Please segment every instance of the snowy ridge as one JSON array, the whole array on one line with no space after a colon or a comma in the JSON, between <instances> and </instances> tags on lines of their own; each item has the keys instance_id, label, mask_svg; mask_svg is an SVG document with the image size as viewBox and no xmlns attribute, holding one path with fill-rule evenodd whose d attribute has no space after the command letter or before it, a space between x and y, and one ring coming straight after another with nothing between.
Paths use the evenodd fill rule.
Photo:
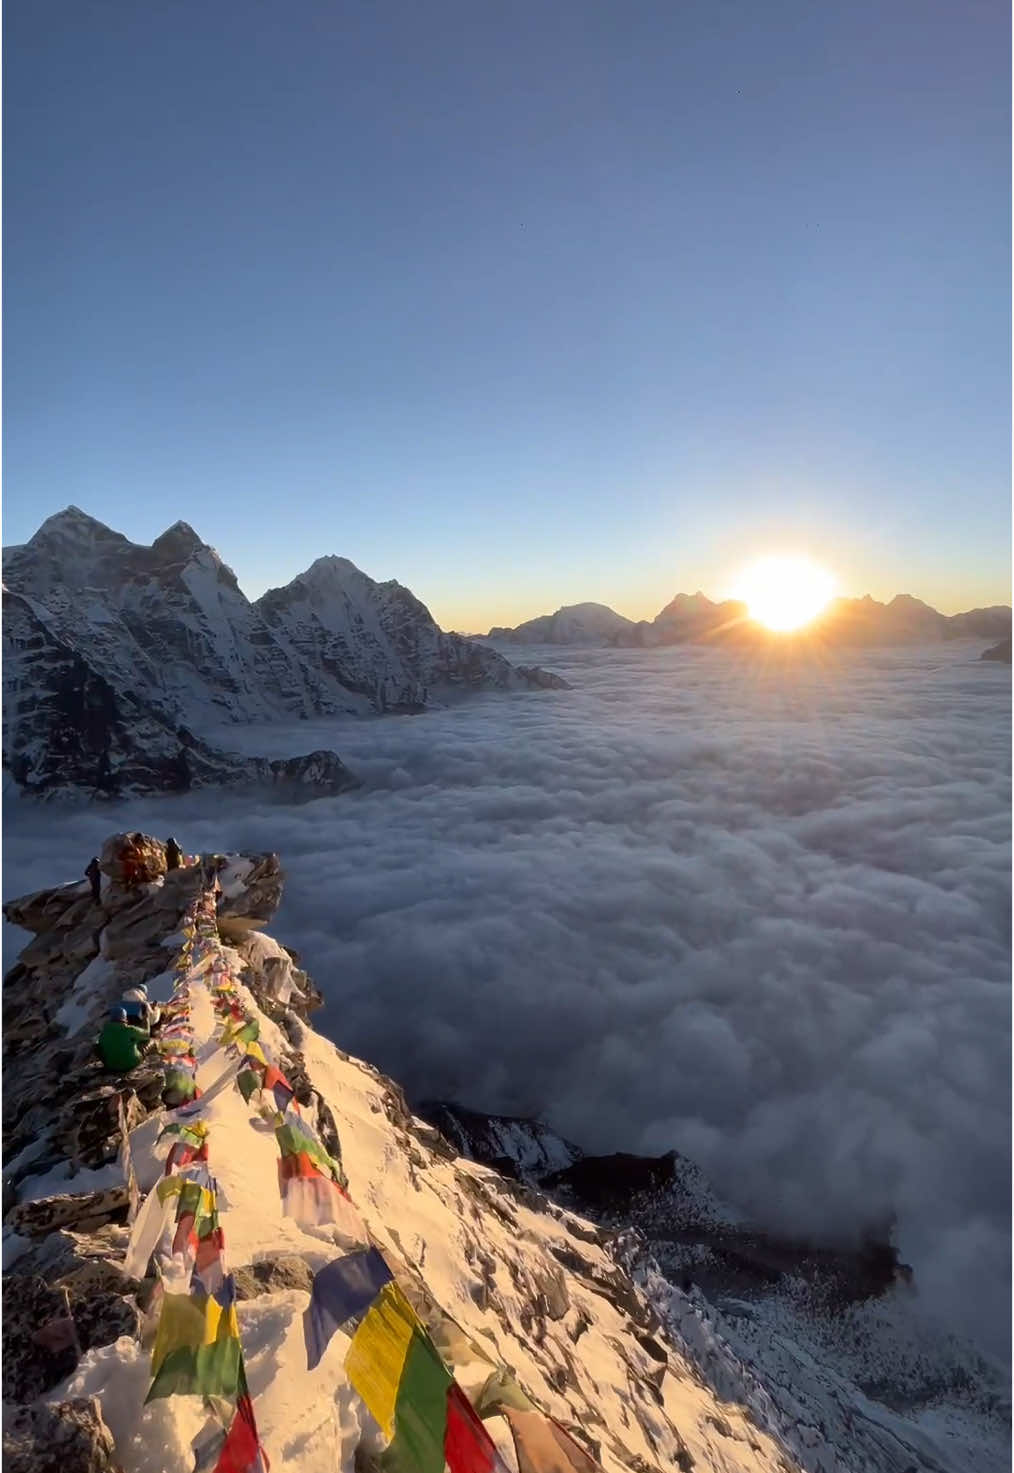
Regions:
<instances>
[{"instance_id":1,"label":"snowy ridge","mask_svg":"<svg viewBox=\"0 0 1014 1473\"><path fill-rule=\"evenodd\" d=\"M208 1160L216 1182L229 1268L245 1287L237 1305L239 1337L259 1435L274 1471L354 1470L378 1455L387 1441L345 1369L351 1331L336 1330L316 1367L308 1371L304 1327L311 1275L350 1250L349 1226L310 1225L286 1215L280 1195L276 1136L224 1073L223 1035L214 1013L208 959L222 961L242 1014L255 1022L263 1054L283 1068L308 1119L333 1121L354 1206L372 1241L408 1286L460 1330L452 1369L467 1397L476 1401L498 1366L540 1410L569 1430L578 1449L567 1469L663 1473L675 1468L790 1471L793 1461L741 1406L722 1400L692 1368L594 1226L478 1164L462 1161L433 1129L411 1115L391 1082L317 1035L289 1005L280 1005L278 967L268 972L248 943L248 923L234 916L207 957L192 954L186 977L197 1083L208 1092L195 1115L207 1128ZM151 1378L152 1315L147 1313L134 1334L99 1336L46 1396L51 1403L96 1396L124 1472L193 1467L192 1443L207 1427L200 1396L175 1394L143 1404ZM86 1052L93 1022L116 987L146 969L154 996L168 997L174 978L165 964L182 940L173 896L186 903L193 889L187 872L177 872L138 894L118 894L114 882L103 902L115 911L96 939L109 966L93 968L94 999L86 1024L88 959L56 973L36 942L21 985L36 988L41 967L49 968L54 1012L72 998L61 1048ZM38 1191L75 1192L75 1175L34 1170L22 1154L15 1209L4 1242L14 1274L27 1275L48 1251L38 1225L66 1198L37 1200ZM161 1133L180 1113L160 1107L129 1127L129 1162L142 1198L163 1176L169 1143ZM64 956L72 936L57 917L86 916L89 899L73 886L8 906L24 922L48 917L47 936ZM518 1455L507 1418L492 1408L483 1423L507 1469L518 1470ZM98 1232L114 1273L133 1231L114 1223ZM125 1167L112 1164L86 1185L123 1193ZM235 863L227 873L234 900L242 897L244 867ZM538 1473L566 1465L540 1461L528 1465Z\"/></svg>"}]
</instances>

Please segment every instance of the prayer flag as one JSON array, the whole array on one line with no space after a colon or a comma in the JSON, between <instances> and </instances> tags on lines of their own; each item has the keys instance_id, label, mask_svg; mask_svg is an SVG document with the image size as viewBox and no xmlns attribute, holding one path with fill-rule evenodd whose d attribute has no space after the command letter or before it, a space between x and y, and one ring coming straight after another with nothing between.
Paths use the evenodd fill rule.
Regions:
<instances>
[{"instance_id":1,"label":"prayer flag","mask_svg":"<svg viewBox=\"0 0 1014 1473\"><path fill-rule=\"evenodd\" d=\"M554 1420L538 1411L520 1411L509 1407L504 1409L504 1415L510 1427L515 1446L520 1473L601 1473L599 1466Z\"/></svg>"},{"instance_id":2,"label":"prayer flag","mask_svg":"<svg viewBox=\"0 0 1014 1473\"><path fill-rule=\"evenodd\" d=\"M231 1302L224 1308L215 1295L168 1294L164 1295L152 1359L153 1380L145 1402L173 1394L236 1397L241 1363L241 1355L235 1307Z\"/></svg>"},{"instance_id":3,"label":"prayer flag","mask_svg":"<svg viewBox=\"0 0 1014 1473\"><path fill-rule=\"evenodd\" d=\"M241 1365L240 1372L240 1389L233 1419L221 1450L215 1473L269 1473L269 1461L260 1443L251 1401Z\"/></svg>"},{"instance_id":4,"label":"prayer flag","mask_svg":"<svg viewBox=\"0 0 1014 1473\"><path fill-rule=\"evenodd\" d=\"M392 1473L444 1473L448 1392L454 1383L424 1331L416 1326L409 1342L396 1394L393 1439L381 1458L382 1467Z\"/></svg>"},{"instance_id":5,"label":"prayer flag","mask_svg":"<svg viewBox=\"0 0 1014 1473\"><path fill-rule=\"evenodd\" d=\"M476 1413L459 1386L455 1382L447 1392L446 1425L444 1440L444 1454L450 1473L493 1473L499 1461L495 1445Z\"/></svg>"},{"instance_id":6,"label":"prayer flag","mask_svg":"<svg viewBox=\"0 0 1014 1473\"><path fill-rule=\"evenodd\" d=\"M345 1368L350 1382L363 1399L368 1409L389 1438L393 1437L395 1407L398 1389L409 1348L418 1323L415 1313L394 1281L385 1285L357 1329L346 1357Z\"/></svg>"},{"instance_id":7,"label":"prayer flag","mask_svg":"<svg viewBox=\"0 0 1014 1473\"><path fill-rule=\"evenodd\" d=\"M308 1369L318 1365L330 1340L337 1329L369 1308L386 1283L392 1280L391 1271L376 1248L372 1247L332 1261L314 1275L310 1304L303 1317Z\"/></svg>"}]
</instances>

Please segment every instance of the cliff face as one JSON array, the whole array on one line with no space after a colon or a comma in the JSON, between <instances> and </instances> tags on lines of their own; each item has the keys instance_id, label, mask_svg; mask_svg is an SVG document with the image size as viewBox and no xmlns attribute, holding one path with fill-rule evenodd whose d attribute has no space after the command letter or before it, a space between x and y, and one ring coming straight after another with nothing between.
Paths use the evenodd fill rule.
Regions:
<instances>
[{"instance_id":1,"label":"cliff face","mask_svg":"<svg viewBox=\"0 0 1014 1473\"><path fill-rule=\"evenodd\" d=\"M149 884L124 888L111 845L97 902L86 883L44 892L5 905L6 920L34 934L5 981L5 1401L19 1408L5 1422L5 1447L17 1468L42 1467L56 1444L68 1448L62 1469L190 1469L207 1428L199 1397L177 1393L146 1403L152 1351L190 1253L185 1235L155 1253L169 1297L164 1297L137 1246L142 1204L167 1170L168 1126L201 1123L237 1306L238 1332L258 1435L275 1473L374 1467L393 1430L404 1456L407 1412L387 1427L350 1359L352 1326L337 1330L311 1370L303 1332L315 1274L365 1244L376 1247L467 1400L482 1413L481 1432L507 1469L573 1473L670 1473L671 1469L792 1470L797 1462L765 1426L764 1400L753 1385L751 1411L716 1394L698 1367L734 1367L713 1336L692 1364L687 1334L671 1332L656 1300L629 1275L630 1245L519 1183L461 1156L442 1134L411 1113L397 1085L316 1034L307 1019L319 995L288 952L263 932L281 894L282 872L275 856L231 856L221 873L216 927L193 948L183 921L203 885L198 867L167 872ZM243 1018L322 1152L347 1178L352 1217L312 1222L287 1210L266 1074L248 1097L230 1075L229 1019ZM109 1005L142 980L155 1001L186 1000L165 1040L186 1026L200 1098L193 1113L167 1106L166 1059L145 1062L127 1076L105 1074L92 1056L93 1042ZM459 1450L446 1452L452 1470L490 1467Z\"/></svg>"},{"instance_id":2,"label":"cliff face","mask_svg":"<svg viewBox=\"0 0 1014 1473\"><path fill-rule=\"evenodd\" d=\"M323 558L290 584L249 603L230 568L186 523L178 522L148 546L135 544L72 506L46 521L26 545L4 549L4 760L18 784L31 794L67 790L109 794L276 780L274 771L208 745L205 734L224 725L335 715L414 711L467 691L563 688L566 682L541 670L518 670L492 649L440 630L424 605L397 582L376 583L343 558ZM350 783L334 756L329 773L305 760L298 781L319 777L317 792L337 792Z\"/></svg>"}]
</instances>

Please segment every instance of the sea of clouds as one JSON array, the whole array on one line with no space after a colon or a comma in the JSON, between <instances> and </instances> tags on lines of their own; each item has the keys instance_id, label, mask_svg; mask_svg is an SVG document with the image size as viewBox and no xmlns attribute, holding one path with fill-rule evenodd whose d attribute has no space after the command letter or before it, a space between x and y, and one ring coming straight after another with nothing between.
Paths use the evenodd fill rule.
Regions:
<instances>
[{"instance_id":1,"label":"sea of clouds","mask_svg":"<svg viewBox=\"0 0 1014 1473\"><path fill-rule=\"evenodd\" d=\"M414 1097L449 1097L476 1108L540 1116L588 1150L683 1151L702 1165L721 1193L775 1227L841 1238L892 1212L923 1297L984 1347L1003 1353L1008 1335L1010 1160L1010 669L978 662L979 644L841 654L831 662L770 665L715 649L509 652L513 659L540 659L572 680L573 691L481 696L423 716L224 731L216 737L233 748L275 756L332 745L365 782L362 791L295 807L211 794L79 809L7 804L4 896L76 877L108 832L128 827L177 836L186 850L277 849L289 879L274 933L298 951L328 1000L317 1026L396 1077Z\"/></svg>"}]
</instances>

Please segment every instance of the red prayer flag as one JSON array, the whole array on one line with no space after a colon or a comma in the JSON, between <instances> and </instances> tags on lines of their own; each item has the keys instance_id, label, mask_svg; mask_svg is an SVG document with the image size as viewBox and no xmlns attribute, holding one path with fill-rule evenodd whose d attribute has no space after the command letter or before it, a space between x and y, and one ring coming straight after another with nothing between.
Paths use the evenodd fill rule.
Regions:
<instances>
[{"instance_id":1,"label":"red prayer flag","mask_svg":"<svg viewBox=\"0 0 1014 1473\"><path fill-rule=\"evenodd\" d=\"M216 1466L215 1473L269 1473L269 1461L260 1444L251 1401L243 1378L243 1389L237 1401L235 1414Z\"/></svg>"},{"instance_id":2,"label":"red prayer flag","mask_svg":"<svg viewBox=\"0 0 1014 1473\"><path fill-rule=\"evenodd\" d=\"M445 1460L451 1473L492 1473L497 1463L496 1449L486 1429L459 1386L455 1383L448 1389L444 1446Z\"/></svg>"}]
</instances>

